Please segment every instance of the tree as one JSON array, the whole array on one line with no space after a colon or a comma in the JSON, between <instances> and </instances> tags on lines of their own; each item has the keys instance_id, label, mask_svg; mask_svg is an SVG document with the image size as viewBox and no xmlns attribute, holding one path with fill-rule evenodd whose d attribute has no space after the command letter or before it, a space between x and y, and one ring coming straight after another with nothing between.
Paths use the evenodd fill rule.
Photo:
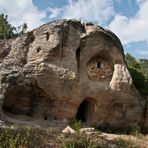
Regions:
<instances>
[{"instance_id":1,"label":"tree","mask_svg":"<svg viewBox=\"0 0 148 148\"><path fill-rule=\"evenodd\" d=\"M125 57L128 65L129 66L133 68L141 69L140 61L139 63L133 56L128 53L127 53Z\"/></svg>"},{"instance_id":2,"label":"tree","mask_svg":"<svg viewBox=\"0 0 148 148\"><path fill-rule=\"evenodd\" d=\"M18 27L18 31L17 34L20 35L25 33L27 29L28 28L27 23L24 23ZM16 30L17 30L17 29L16 28Z\"/></svg>"},{"instance_id":3,"label":"tree","mask_svg":"<svg viewBox=\"0 0 148 148\"><path fill-rule=\"evenodd\" d=\"M4 14L0 14L0 39L8 39L19 36L20 35L25 33L28 27L27 28L27 23L24 23L18 27L15 27L11 25L8 21L8 16Z\"/></svg>"},{"instance_id":4,"label":"tree","mask_svg":"<svg viewBox=\"0 0 148 148\"><path fill-rule=\"evenodd\" d=\"M138 60L136 60L132 55L128 54L126 54L126 59L129 71L133 79L133 81L135 86L139 91L142 95L148 95L148 61L143 61L145 62Z\"/></svg>"},{"instance_id":5,"label":"tree","mask_svg":"<svg viewBox=\"0 0 148 148\"><path fill-rule=\"evenodd\" d=\"M9 23L7 19L8 19L8 16L3 14L0 14L0 39L8 39L14 37L14 32L13 32L15 29L15 27L14 27L10 24Z\"/></svg>"},{"instance_id":6,"label":"tree","mask_svg":"<svg viewBox=\"0 0 148 148\"><path fill-rule=\"evenodd\" d=\"M148 82L148 59L140 59L142 71L144 75Z\"/></svg>"}]
</instances>

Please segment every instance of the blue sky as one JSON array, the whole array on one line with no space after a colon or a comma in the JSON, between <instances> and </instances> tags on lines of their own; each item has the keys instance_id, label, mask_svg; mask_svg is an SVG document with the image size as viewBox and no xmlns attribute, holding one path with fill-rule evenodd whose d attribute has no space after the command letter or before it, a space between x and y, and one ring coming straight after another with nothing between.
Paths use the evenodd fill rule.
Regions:
<instances>
[{"instance_id":1,"label":"blue sky","mask_svg":"<svg viewBox=\"0 0 148 148\"><path fill-rule=\"evenodd\" d=\"M18 26L23 23L27 22L29 31L30 30L48 22L55 20L64 18L71 19L80 19L86 22L92 22L99 25L103 26L105 28L109 29L115 33L120 39L123 45L125 52L131 53L133 55L137 58L148 58L148 16L147 18L148 10L148 0L10 0L0 0L0 13L8 14L9 20L14 26ZM11 6L10 4L11 1Z\"/></svg>"}]
</instances>

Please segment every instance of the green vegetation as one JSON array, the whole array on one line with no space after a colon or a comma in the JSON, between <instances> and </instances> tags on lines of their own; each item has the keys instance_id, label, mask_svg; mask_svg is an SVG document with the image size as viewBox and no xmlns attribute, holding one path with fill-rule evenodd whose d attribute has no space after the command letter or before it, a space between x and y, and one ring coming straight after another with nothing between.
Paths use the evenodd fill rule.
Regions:
<instances>
[{"instance_id":1,"label":"green vegetation","mask_svg":"<svg viewBox=\"0 0 148 148\"><path fill-rule=\"evenodd\" d=\"M42 146L41 145L41 144L43 140L42 134L43 136L43 131L42 131L38 129L28 129L22 128L20 129L15 130L7 129L0 129L0 148L9 148L26 147L34 147L34 145Z\"/></svg>"},{"instance_id":2,"label":"green vegetation","mask_svg":"<svg viewBox=\"0 0 148 148\"><path fill-rule=\"evenodd\" d=\"M115 145L120 148L134 148L134 146L135 148L134 143L131 142L123 139L121 138L117 138L111 141L114 142Z\"/></svg>"},{"instance_id":3,"label":"green vegetation","mask_svg":"<svg viewBox=\"0 0 148 148\"><path fill-rule=\"evenodd\" d=\"M114 138L111 136L109 140L106 136L104 136L102 138L102 134L98 133L98 132L90 134L82 133L78 132L75 134L62 134L59 132L48 129L27 128L26 128L21 128L17 129L0 129L0 148L38 148L53 147L72 148L108 148L115 147L124 148L141 147L140 144L147 144L143 141L143 143L139 143L139 135L136 141L132 140L131 137L124 136L122 135ZM145 140L143 137L140 140Z\"/></svg>"},{"instance_id":4,"label":"green vegetation","mask_svg":"<svg viewBox=\"0 0 148 148\"><path fill-rule=\"evenodd\" d=\"M81 126L81 121L77 120L78 119L73 119L70 123L70 127L76 131L78 131L79 133Z\"/></svg>"},{"instance_id":5,"label":"green vegetation","mask_svg":"<svg viewBox=\"0 0 148 148\"><path fill-rule=\"evenodd\" d=\"M146 60L136 60L132 55L128 54L126 54L126 59L129 71L130 71L130 73L132 76L135 87L137 88L142 95L148 95L148 60L144 59Z\"/></svg>"},{"instance_id":6,"label":"green vegetation","mask_svg":"<svg viewBox=\"0 0 148 148\"><path fill-rule=\"evenodd\" d=\"M100 138L99 137L98 135L91 137L93 136L89 136L83 133L84 134L80 134L70 135L67 137L66 136L62 145L62 148L104 148L108 147L109 148L109 146L110 142Z\"/></svg>"},{"instance_id":7,"label":"green vegetation","mask_svg":"<svg viewBox=\"0 0 148 148\"><path fill-rule=\"evenodd\" d=\"M4 14L0 14L0 39L4 40L2 39L8 39L16 37L19 35L20 35L26 32L27 28L27 24L25 23L16 28L17 27L12 26L8 21L8 16Z\"/></svg>"},{"instance_id":8,"label":"green vegetation","mask_svg":"<svg viewBox=\"0 0 148 148\"><path fill-rule=\"evenodd\" d=\"M0 14L0 39L8 39L14 37L14 32L15 28L10 24L9 23L7 19L8 19L8 16L3 14Z\"/></svg>"},{"instance_id":9,"label":"green vegetation","mask_svg":"<svg viewBox=\"0 0 148 148\"><path fill-rule=\"evenodd\" d=\"M97 148L98 145L97 144L93 144L87 136L83 135L79 135L75 136L73 138L67 139L66 139L63 145L61 146L64 148Z\"/></svg>"},{"instance_id":10,"label":"green vegetation","mask_svg":"<svg viewBox=\"0 0 148 148\"><path fill-rule=\"evenodd\" d=\"M144 136L142 135L146 133L142 133L140 130L130 127L132 128L123 128L111 127L109 124L105 123L107 124L103 124L96 128L97 131L108 133L115 134L121 134L130 135L140 138Z\"/></svg>"},{"instance_id":11,"label":"green vegetation","mask_svg":"<svg viewBox=\"0 0 148 148\"><path fill-rule=\"evenodd\" d=\"M78 134L71 137L65 138L65 140L62 145L62 148L114 148L112 147L121 148L137 148L139 147L138 143L135 143L129 139L126 140L121 137L120 137L110 140L103 138L102 138L97 135L93 136L89 136L85 134L81 135L83 134Z\"/></svg>"}]
</instances>

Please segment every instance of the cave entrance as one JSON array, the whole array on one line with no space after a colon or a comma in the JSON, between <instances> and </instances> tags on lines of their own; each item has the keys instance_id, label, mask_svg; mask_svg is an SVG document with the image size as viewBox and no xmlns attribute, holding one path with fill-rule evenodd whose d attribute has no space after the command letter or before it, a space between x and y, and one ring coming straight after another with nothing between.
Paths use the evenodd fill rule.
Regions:
<instances>
[{"instance_id":1,"label":"cave entrance","mask_svg":"<svg viewBox=\"0 0 148 148\"><path fill-rule=\"evenodd\" d=\"M3 106L2 108L4 113L10 116L13 115L13 116L16 115L22 115L31 116L29 117L33 116L34 110L35 109L37 105L36 104L32 104L37 100L35 100L36 98L33 86L31 85L21 85L17 86L13 85L10 87L9 87L5 96L4 103L3 101Z\"/></svg>"},{"instance_id":2,"label":"cave entrance","mask_svg":"<svg viewBox=\"0 0 148 148\"><path fill-rule=\"evenodd\" d=\"M76 117L77 120L81 120L83 122L91 122L91 121L93 117L95 107L95 103L94 102L91 98L88 98L84 100L79 106Z\"/></svg>"},{"instance_id":3,"label":"cave entrance","mask_svg":"<svg viewBox=\"0 0 148 148\"><path fill-rule=\"evenodd\" d=\"M36 83L27 84L23 83L16 85L10 85L7 89L4 100L2 108L4 114L14 119L22 120L27 121L35 121L36 119L38 120L39 118L44 121L45 121L54 117L52 113L51 114L52 107L53 109L54 100L50 98L51 97L47 95L45 91L44 92L41 88L40 89Z\"/></svg>"}]
</instances>

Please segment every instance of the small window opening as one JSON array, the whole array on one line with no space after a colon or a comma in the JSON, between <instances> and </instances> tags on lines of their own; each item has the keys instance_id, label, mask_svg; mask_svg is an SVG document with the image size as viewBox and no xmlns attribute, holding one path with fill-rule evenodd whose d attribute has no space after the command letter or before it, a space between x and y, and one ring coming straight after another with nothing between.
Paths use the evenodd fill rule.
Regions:
<instances>
[{"instance_id":1,"label":"small window opening","mask_svg":"<svg viewBox=\"0 0 148 148\"><path fill-rule=\"evenodd\" d=\"M50 40L49 39L49 32L47 32L46 35L46 41Z\"/></svg>"},{"instance_id":2,"label":"small window opening","mask_svg":"<svg viewBox=\"0 0 148 148\"><path fill-rule=\"evenodd\" d=\"M37 49L37 53L39 53L41 51L41 47L38 47Z\"/></svg>"},{"instance_id":3,"label":"small window opening","mask_svg":"<svg viewBox=\"0 0 148 148\"><path fill-rule=\"evenodd\" d=\"M99 62L97 64L97 68L103 69L104 65L103 67L103 63Z\"/></svg>"},{"instance_id":4,"label":"small window opening","mask_svg":"<svg viewBox=\"0 0 148 148\"><path fill-rule=\"evenodd\" d=\"M28 116L32 116L31 113L27 113L26 115Z\"/></svg>"},{"instance_id":5,"label":"small window opening","mask_svg":"<svg viewBox=\"0 0 148 148\"><path fill-rule=\"evenodd\" d=\"M44 120L47 120L47 116L44 116Z\"/></svg>"},{"instance_id":6,"label":"small window opening","mask_svg":"<svg viewBox=\"0 0 148 148\"><path fill-rule=\"evenodd\" d=\"M76 56L78 71L79 69L79 65L80 67L79 63L80 65L80 49L79 47L76 51Z\"/></svg>"}]
</instances>

